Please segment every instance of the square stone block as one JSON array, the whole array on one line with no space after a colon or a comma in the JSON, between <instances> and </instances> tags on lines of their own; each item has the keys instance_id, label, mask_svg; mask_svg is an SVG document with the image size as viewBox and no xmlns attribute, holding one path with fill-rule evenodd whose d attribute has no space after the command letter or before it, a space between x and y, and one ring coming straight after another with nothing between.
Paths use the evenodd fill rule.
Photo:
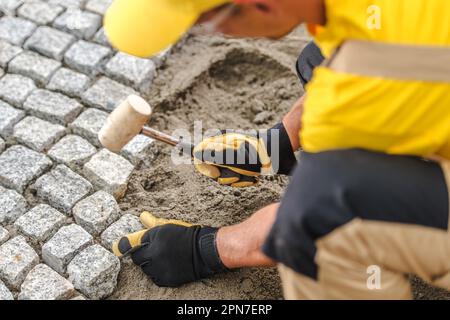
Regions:
<instances>
[{"instance_id":1,"label":"square stone block","mask_svg":"<svg viewBox=\"0 0 450 320\"><path fill-rule=\"evenodd\" d=\"M11 74L7 74L0 79L0 98L16 107L21 108L23 103L32 91L36 89L35 83L32 79L19 75Z\"/></svg>"},{"instance_id":2,"label":"square stone block","mask_svg":"<svg viewBox=\"0 0 450 320\"><path fill-rule=\"evenodd\" d=\"M38 197L48 202L53 207L68 215L70 214L71 210L76 203L88 195L93 189L91 184L85 179L74 172L64 165L59 165L50 172L39 178L35 183L33 187L36 191Z\"/></svg>"},{"instance_id":3,"label":"square stone block","mask_svg":"<svg viewBox=\"0 0 450 320\"><path fill-rule=\"evenodd\" d=\"M78 253L93 243L93 237L81 227L75 224L62 227L48 242L43 245L42 250L42 257L45 263L60 274L64 274L69 263Z\"/></svg>"},{"instance_id":4,"label":"square stone block","mask_svg":"<svg viewBox=\"0 0 450 320\"><path fill-rule=\"evenodd\" d=\"M88 40L92 38L95 34L102 24L102 17L98 15L91 12L84 11L77 9L69 9L55 20L54 25L57 28L73 34L79 38L82 38Z\"/></svg>"},{"instance_id":5,"label":"square stone block","mask_svg":"<svg viewBox=\"0 0 450 320\"><path fill-rule=\"evenodd\" d=\"M64 11L63 7L57 5L53 5L43 1L32 0L32 1L24 3L18 10L18 15L23 18L30 20L38 24L42 25L46 25L51 23Z\"/></svg>"},{"instance_id":6,"label":"square stone block","mask_svg":"<svg viewBox=\"0 0 450 320\"><path fill-rule=\"evenodd\" d=\"M15 17L7 16L0 19L0 39L5 40L13 44L18 46L22 46L26 39L33 33L36 28L35 24L27 20Z\"/></svg>"},{"instance_id":7,"label":"square stone block","mask_svg":"<svg viewBox=\"0 0 450 320\"><path fill-rule=\"evenodd\" d=\"M109 250L112 250L112 246L113 242L118 240L124 236L128 234L136 232L141 230L145 228L141 223L138 217L130 214L125 214L117 221L110 226L102 233L101 238L101 244Z\"/></svg>"},{"instance_id":8,"label":"square stone block","mask_svg":"<svg viewBox=\"0 0 450 320\"><path fill-rule=\"evenodd\" d=\"M86 10L87 10L91 11L100 15L104 15L111 4L112 4L113 0L89 0L86 4Z\"/></svg>"},{"instance_id":9,"label":"square stone block","mask_svg":"<svg viewBox=\"0 0 450 320\"><path fill-rule=\"evenodd\" d=\"M3 282L0 279L0 301L14 300L14 298L12 294Z\"/></svg>"},{"instance_id":10,"label":"square stone block","mask_svg":"<svg viewBox=\"0 0 450 320\"><path fill-rule=\"evenodd\" d=\"M11 44L5 41L1 40L0 41L0 67L5 68L7 67L7 65L12 59L23 51L20 47Z\"/></svg>"},{"instance_id":11,"label":"square stone block","mask_svg":"<svg viewBox=\"0 0 450 320\"><path fill-rule=\"evenodd\" d=\"M138 135L134 138L122 149L121 154L125 157L132 163L135 165L137 165L142 162L149 164L154 161L157 155L158 151L154 140L146 136L142 135Z\"/></svg>"},{"instance_id":12,"label":"square stone block","mask_svg":"<svg viewBox=\"0 0 450 320\"><path fill-rule=\"evenodd\" d=\"M23 196L13 190L6 189L0 186L0 223L5 224L13 223L15 221L27 211L28 206L27 202Z\"/></svg>"},{"instance_id":13,"label":"square stone block","mask_svg":"<svg viewBox=\"0 0 450 320\"><path fill-rule=\"evenodd\" d=\"M87 141L79 136L73 135L68 135L62 139L49 150L48 155L49 156L58 163L62 163L74 170L77 171L96 153L97 149Z\"/></svg>"},{"instance_id":14,"label":"square stone block","mask_svg":"<svg viewBox=\"0 0 450 320\"><path fill-rule=\"evenodd\" d=\"M9 231L6 229L0 226L0 245L7 241L9 238ZM1 192L1 188L0 190Z\"/></svg>"},{"instance_id":15,"label":"square stone block","mask_svg":"<svg viewBox=\"0 0 450 320\"><path fill-rule=\"evenodd\" d=\"M103 111L96 109L89 109L85 111L72 123L69 126L74 133L83 137L87 139L89 142L98 147L102 146L101 145L98 139L98 134L101 129L106 122L109 114Z\"/></svg>"},{"instance_id":16,"label":"square stone block","mask_svg":"<svg viewBox=\"0 0 450 320\"><path fill-rule=\"evenodd\" d=\"M8 15L14 15L19 6L23 4L24 0L0 0L0 13L2 12Z\"/></svg>"},{"instance_id":17,"label":"square stone block","mask_svg":"<svg viewBox=\"0 0 450 320\"><path fill-rule=\"evenodd\" d=\"M14 108L10 105L4 102L0 101L0 136L6 139L12 135L14 126L25 116L25 112Z\"/></svg>"},{"instance_id":18,"label":"square stone block","mask_svg":"<svg viewBox=\"0 0 450 320\"><path fill-rule=\"evenodd\" d=\"M101 71L105 61L108 59L112 52L109 48L93 43L88 42L83 40L80 40L70 47L70 49L66 52L64 60L70 67L75 69L83 73L93 76L97 75Z\"/></svg>"},{"instance_id":19,"label":"square stone block","mask_svg":"<svg viewBox=\"0 0 450 320\"><path fill-rule=\"evenodd\" d=\"M25 44L25 48L38 52L43 55L54 59L59 61L63 59L64 54L67 50L76 40L74 36L50 27L43 26L38 28Z\"/></svg>"},{"instance_id":20,"label":"square stone block","mask_svg":"<svg viewBox=\"0 0 450 320\"><path fill-rule=\"evenodd\" d=\"M48 89L61 92L69 96L73 97L77 97L81 96L83 92L87 90L90 84L90 78L83 74L65 68L61 68L54 74L47 86Z\"/></svg>"},{"instance_id":21,"label":"square stone block","mask_svg":"<svg viewBox=\"0 0 450 320\"><path fill-rule=\"evenodd\" d=\"M22 193L30 182L38 177L51 167L52 162L48 157L44 155L22 146L17 145L9 148L0 155L0 184L1 184L8 188L14 189L19 192Z\"/></svg>"},{"instance_id":22,"label":"square stone block","mask_svg":"<svg viewBox=\"0 0 450 320\"><path fill-rule=\"evenodd\" d=\"M8 70L13 73L17 73L30 78L36 81L36 83L43 85L47 84L53 74L61 67L61 63L55 60L49 59L42 56L38 54L29 51L25 51L13 59L9 64Z\"/></svg>"}]
</instances>

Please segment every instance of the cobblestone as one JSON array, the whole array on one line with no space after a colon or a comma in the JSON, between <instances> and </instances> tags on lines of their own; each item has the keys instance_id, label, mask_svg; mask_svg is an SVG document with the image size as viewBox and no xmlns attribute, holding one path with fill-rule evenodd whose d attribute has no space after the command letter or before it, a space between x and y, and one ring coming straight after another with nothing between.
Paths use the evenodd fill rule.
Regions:
<instances>
[{"instance_id":1,"label":"cobblestone","mask_svg":"<svg viewBox=\"0 0 450 320\"><path fill-rule=\"evenodd\" d=\"M47 90L39 90L34 91L27 99L22 107L32 115L42 118L48 121L54 122L63 125L67 125L68 123L73 122L80 113L83 107L78 101L69 98L61 94L52 92Z\"/></svg>"},{"instance_id":2,"label":"cobblestone","mask_svg":"<svg viewBox=\"0 0 450 320\"><path fill-rule=\"evenodd\" d=\"M60 125L54 124L51 123L32 116L29 116L22 120L14 127L14 131L13 136L17 141L27 146L36 151L41 152L46 150L54 144L58 140L66 134L66 128Z\"/></svg>"},{"instance_id":3,"label":"cobblestone","mask_svg":"<svg viewBox=\"0 0 450 320\"><path fill-rule=\"evenodd\" d=\"M68 267L69 280L71 280L75 287L91 299L100 299L105 298L112 294L117 284L117 279L120 269L120 263L118 258L102 247L98 245L93 245L83 251L72 260Z\"/></svg>"},{"instance_id":4,"label":"cobblestone","mask_svg":"<svg viewBox=\"0 0 450 320\"><path fill-rule=\"evenodd\" d=\"M18 300L66 300L71 298L75 293L74 287L71 283L45 264L39 264L29 273L21 287L21 291L18 297Z\"/></svg>"},{"instance_id":5,"label":"cobblestone","mask_svg":"<svg viewBox=\"0 0 450 320\"><path fill-rule=\"evenodd\" d=\"M107 10L111 4L112 4L113 0L89 0L86 5L86 10L88 10L101 15L104 15Z\"/></svg>"},{"instance_id":6,"label":"cobblestone","mask_svg":"<svg viewBox=\"0 0 450 320\"><path fill-rule=\"evenodd\" d=\"M111 45L105 33L105 32L104 28L101 28L96 34L93 39L93 41L97 43L107 47L111 47Z\"/></svg>"},{"instance_id":7,"label":"cobblestone","mask_svg":"<svg viewBox=\"0 0 450 320\"><path fill-rule=\"evenodd\" d=\"M21 236L17 236L0 246L0 277L6 284L14 289L18 289L24 280L29 271L36 265L39 263L39 257L31 246L26 242L25 238Z\"/></svg>"},{"instance_id":8,"label":"cobblestone","mask_svg":"<svg viewBox=\"0 0 450 320\"><path fill-rule=\"evenodd\" d=\"M100 110L94 109L89 109L85 111L71 124L69 126L75 134L79 135L87 139L91 143L96 146L100 146L100 143L98 139L98 134L101 129L105 123L108 117L108 113Z\"/></svg>"},{"instance_id":9,"label":"cobblestone","mask_svg":"<svg viewBox=\"0 0 450 320\"><path fill-rule=\"evenodd\" d=\"M49 0L49 3L52 4L59 5L63 6L67 8L81 8L85 6L86 0Z\"/></svg>"},{"instance_id":10,"label":"cobblestone","mask_svg":"<svg viewBox=\"0 0 450 320\"><path fill-rule=\"evenodd\" d=\"M130 95L134 94L138 94L135 90L110 79L105 77L102 77L89 89L81 96L84 102L93 107L99 108L105 110L110 111L114 110L116 106Z\"/></svg>"},{"instance_id":11,"label":"cobblestone","mask_svg":"<svg viewBox=\"0 0 450 320\"><path fill-rule=\"evenodd\" d=\"M52 23L56 18L59 15L64 11L64 8L58 5L54 5L41 1L32 0L34 1L27 2L22 5L18 11L18 15L24 18L32 21L38 24L42 25L46 25Z\"/></svg>"},{"instance_id":12,"label":"cobblestone","mask_svg":"<svg viewBox=\"0 0 450 320\"><path fill-rule=\"evenodd\" d=\"M14 300L12 293L9 290L1 280L0 281L0 301Z\"/></svg>"},{"instance_id":13,"label":"cobblestone","mask_svg":"<svg viewBox=\"0 0 450 320\"><path fill-rule=\"evenodd\" d=\"M88 195L92 190L92 185L85 179L74 172L64 165L58 165L55 169L38 179L35 183L33 187L36 191L38 197L48 202L53 207L68 215L70 214L71 210L76 203Z\"/></svg>"},{"instance_id":14,"label":"cobblestone","mask_svg":"<svg viewBox=\"0 0 450 320\"><path fill-rule=\"evenodd\" d=\"M0 41L0 67L5 68L6 68L7 65L12 59L23 51L20 47L11 44L5 41L1 40Z\"/></svg>"},{"instance_id":15,"label":"cobblestone","mask_svg":"<svg viewBox=\"0 0 450 320\"><path fill-rule=\"evenodd\" d=\"M25 1L21 0L0 0L0 11L8 15L13 15L16 11L16 9Z\"/></svg>"},{"instance_id":16,"label":"cobblestone","mask_svg":"<svg viewBox=\"0 0 450 320\"><path fill-rule=\"evenodd\" d=\"M96 152L96 148L87 141L79 136L73 135L68 135L62 139L49 150L48 155L49 156L58 163L64 164L73 170L79 171L82 167Z\"/></svg>"},{"instance_id":17,"label":"cobblestone","mask_svg":"<svg viewBox=\"0 0 450 320\"><path fill-rule=\"evenodd\" d=\"M93 237L81 227L75 224L70 224L72 225L62 227L48 242L43 245L42 250L42 257L45 263L60 274L64 274L66 271L66 267L75 256L84 249L93 243Z\"/></svg>"},{"instance_id":18,"label":"cobblestone","mask_svg":"<svg viewBox=\"0 0 450 320\"><path fill-rule=\"evenodd\" d=\"M6 189L0 186L0 223L5 223L7 224L12 223L26 212L28 205L24 197L15 191L13 190Z\"/></svg>"},{"instance_id":19,"label":"cobblestone","mask_svg":"<svg viewBox=\"0 0 450 320\"><path fill-rule=\"evenodd\" d=\"M93 37L97 31L101 26L102 22L102 18L98 15L93 13L84 11L77 9L69 9L55 20L54 25L55 27L76 35L78 38L82 38L87 40Z\"/></svg>"},{"instance_id":20,"label":"cobblestone","mask_svg":"<svg viewBox=\"0 0 450 320\"><path fill-rule=\"evenodd\" d=\"M144 229L144 227L139 220L139 218L133 215L129 214L125 214L117 221L110 226L102 233L101 238L101 244L109 250L111 250L113 242L128 234L136 232Z\"/></svg>"},{"instance_id":21,"label":"cobblestone","mask_svg":"<svg viewBox=\"0 0 450 320\"><path fill-rule=\"evenodd\" d=\"M36 51L45 56L58 60L63 60L64 54L69 48L77 39L73 36L64 32L45 26L43 26L38 28L25 44L25 48Z\"/></svg>"},{"instance_id":22,"label":"cobblestone","mask_svg":"<svg viewBox=\"0 0 450 320\"><path fill-rule=\"evenodd\" d=\"M107 63L105 68L106 74L127 85L132 86L136 89L146 93L150 88L153 79L155 75L156 69L155 63L152 60L139 58L123 53L119 52Z\"/></svg>"},{"instance_id":23,"label":"cobblestone","mask_svg":"<svg viewBox=\"0 0 450 320\"><path fill-rule=\"evenodd\" d=\"M129 179L134 168L132 164L122 157L107 150L105 148L92 157L90 161L86 163L83 170L84 176L88 178L97 188L104 190L111 194L117 199L122 198L126 191Z\"/></svg>"},{"instance_id":24,"label":"cobblestone","mask_svg":"<svg viewBox=\"0 0 450 320\"><path fill-rule=\"evenodd\" d=\"M48 84L47 88L51 90L58 91L72 97L77 97L81 95L84 91L88 89L90 83L90 79L86 75L64 68L60 68L54 75Z\"/></svg>"},{"instance_id":25,"label":"cobblestone","mask_svg":"<svg viewBox=\"0 0 450 320\"><path fill-rule=\"evenodd\" d=\"M64 60L69 66L81 72L89 75L94 76L101 72L104 63L108 58L111 54L111 49L94 43L87 42L83 40L80 40L70 47L70 49L66 52Z\"/></svg>"},{"instance_id":26,"label":"cobblestone","mask_svg":"<svg viewBox=\"0 0 450 320\"><path fill-rule=\"evenodd\" d=\"M32 79L19 75L12 74L8 74L0 79L0 98L16 107L21 108L23 103L31 92L36 89L35 83Z\"/></svg>"},{"instance_id":27,"label":"cobblestone","mask_svg":"<svg viewBox=\"0 0 450 320\"><path fill-rule=\"evenodd\" d=\"M20 75L26 76L34 80L38 83L43 85L47 84L53 74L61 67L61 63L57 61L46 58L36 53L30 52L23 52L12 60L9 64L8 70L13 73L22 74Z\"/></svg>"},{"instance_id":28,"label":"cobblestone","mask_svg":"<svg viewBox=\"0 0 450 320\"><path fill-rule=\"evenodd\" d=\"M149 164L156 158L158 150L155 144L153 139L143 135L138 135L129 142L123 149L121 153L125 157L132 163L136 166L142 162Z\"/></svg>"},{"instance_id":29,"label":"cobblestone","mask_svg":"<svg viewBox=\"0 0 450 320\"><path fill-rule=\"evenodd\" d=\"M9 238L9 231L1 226L0 227L0 245L7 241Z\"/></svg>"},{"instance_id":30,"label":"cobblestone","mask_svg":"<svg viewBox=\"0 0 450 320\"><path fill-rule=\"evenodd\" d=\"M120 209L114 197L103 191L99 191L93 195L79 202L73 209L73 214L76 222L86 230L93 235L99 235L112 223L118 219L120 215Z\"/></svg>"},{"instance_id":31,"label":"cobblestone","mask_svg":"<svg viewBox=\"0 0 450 320\"><path fill-rule=\"evenodd\" d=\"M6 16L0 19L0 38L9 42L15 45L21 46L30 35L35 31L36 25L30 21L14 17Z\"/></svg>"},{"instance_id":32,"label":"cobblestone","mask_svg":"<svg viewBox=\"0 0 450 320\"><path fill-rule=\"evenodd\" d=\"M11 135L12 135L14 126L17 123L26 115L22 110L18 110L14 108L8 104L0 101L0 136L6 139Z\"/></svg>"},{"instance_id":33,"label":"cobblestone","mask_svg":"<svg viewBox=\"0 0 450 320\"><path fill-rule=\"evenodd\" d=\"M17 219L14 225L18 228L21 233L39 242L43 242L49 239L58 229L64 225L66 217L60 212L46 204L42 204L35 207Z\"/></svg>"},{"instance_id":34,"label":"cobblestone","mask_svg":"<svg viewBox=\"0 0 450 320\"><path fill-rule=\"evenodd\" d=\"M14 189L19 192L23 192L28 184L47 170L52 164L51 160L44 155L36 152L25 147L16 145L9 148L0 155L0 184L1 184L8 188Z\"/></svg>"}]
</instances>

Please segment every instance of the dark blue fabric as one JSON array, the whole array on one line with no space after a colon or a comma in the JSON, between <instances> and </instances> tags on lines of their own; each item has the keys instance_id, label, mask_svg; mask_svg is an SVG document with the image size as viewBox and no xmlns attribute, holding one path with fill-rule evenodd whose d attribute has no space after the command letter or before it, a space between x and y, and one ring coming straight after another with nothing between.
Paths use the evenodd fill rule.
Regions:
<instances>
[{"instance_id":1,"label":"dark blue fabric","mask_svg":"<svg viewBox=\"0 0 450 320\"><path fill-rule=\"evenodd\" d=\"M310 42L304 49L300 55L297 61L296 65L297 73L302 84L304 86L309 82L310 82L313 76L314 69L321 64L325 59L321 52L319 48L314 42Z\"/></svg>"}]
</instances>

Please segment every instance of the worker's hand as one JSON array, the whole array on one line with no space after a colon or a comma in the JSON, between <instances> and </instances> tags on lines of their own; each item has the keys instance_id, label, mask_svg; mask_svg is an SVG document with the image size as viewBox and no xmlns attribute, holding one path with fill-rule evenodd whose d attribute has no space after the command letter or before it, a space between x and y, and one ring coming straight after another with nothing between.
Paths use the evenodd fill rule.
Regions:
<instances>
[{"instance_id":1,"label":"worker's hand","mask_svg":"<svg viewBox=\"0 0 450 320\"><path fill-rule=\"evenodd\" d=\"M141 267L144 272L159 286L166 287L177 287L183 284L199 280L226 270L218 255L215 240L218 229L193 225L177 220L169 220L156 218L148 212L144 212L141 216L141 221L147 229L124 237L113 244L113 252L118 256L130 255L134 263Z\"/></svg>"},{"instance_id":2,"label":"worker's hand","mask_svg":"<svg viewBox=\"0 0 450 320\"><path fill-rule=\"evenodd\" d=\"M255 185L257 182L257 177L263 174L286 174L290 173L296 162L295 156L287 133L282 123L264 132L256 132L251 134L232 132L224 132L220 135L210 137L205 139L195 147L193 153L195 166L198 171L224 185L229 185L233 187L246 187Z\"/></svg>"}]
</instances>

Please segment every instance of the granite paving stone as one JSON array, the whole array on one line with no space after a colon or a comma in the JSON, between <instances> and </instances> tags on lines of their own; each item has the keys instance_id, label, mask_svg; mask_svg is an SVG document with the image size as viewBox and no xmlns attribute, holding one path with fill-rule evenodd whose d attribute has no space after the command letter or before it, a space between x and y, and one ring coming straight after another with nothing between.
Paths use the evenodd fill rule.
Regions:
<instances>
[{"instance_id":1,"label":"granite paving stone","mask_svg":"<svg viewBox=\"0 0 450 320\"><path fill-rule=\"evenodd\" d=\"M14 126L17 123L25 116L25 112L14 108L10 105L4 102L0 101L0 136L6 139L11 135L12 135Z\"/></svg>"},{"instance_id":2,"label":"granite paving stone","mask_svg":"<svg viewBox=\"0 0 450 320\"><path fill-rule=\"evenodd\" d=\"M106 122L108 117L108 113L97 109L87 109L72 123L69 126L74 133L83 137L89 141L89 142L98 147L101 145L98 139L98 134L101 129Z\"/></svg>"},{"instance_id":3,"label":"granite paving stone","mask_svg":"<svg viewBox=\"0 0 450 320\"><path fill-rule=\"evenodd\" d=\"M20 75L12 74L7 74L0 79L0 98L16 107L21 108L23 103L31 92L36 89L36 85L32 79Z\"/></svg>"},{"instance_id":4,"label":"granite paving stone","mask_svg":"<svg viewBox=\"0 0 450 320\"><path fill-rule=\"evenodd\" d=\"M12 294L3 282L0 279L0 301L14 300L14 298Z\"/></svg>"},{"instance_id":5,"label":"granite paving stone","mask_svg":"<svg viewBox=\"0 0 450 320\"><path fill-rule=\"evenodd\" d=\"M39 257L32 247L28 244L23 236L17 236L0 246L0 279L4 281L6 285L14 289L19 289L25 278L30 270L39 263Z\"/></svg>"},{"instance_id":6,"label":"granite paving stone","mask_svg":"<svg viewBox=\"0 0 450 320\"><path fill-rule=\"evenodd\" d=\"M9 63L8 67L8 71L14 73L20 74L28 77L34 80L38 83L43 85L47 84L51 77L61 66L61 62L44 57L36 53L28 51L25 51L17 56Z\"/></svg>"},{"instance_id":7,"label":"granite paving stone","mask_svg":"<svg viewBox=\"0 0 450 320\"><path fill-rule=\"evenodd\" d=\"M111 195L104 191L99 191L76 204L73 210L73 215L77 223L94 236L101 234L107 227L118 219L120 215L120 209L114 197Z\"/></svg>"},{"instance_id":8,"label":"granite paving stone","mask_svg":"<svg viewBox=\"0 0 450 320\"><path fill-rule=\"evenodd\" d=\"M154 140L144 135L137 135L122 149L121 154L126 158L132 163L136 166L142 162L149 164L156 158L158 151Z\"/></svg>"},{"instance_id":9,"label":"granite paving stone","mask_svg":"<svg viewBox=\"0 0 450 320\"><path fill-rule=\"evenodd\" d=\"M19 192L23 192L26 187L30 182L38 177L51 167L52 161L47 156L20 145L16 145L9 148L0 155L0 183L6 187L12 189L14 189Z\"/></svg>"},{"instance_id":10,"label":"granite paving stone","mask_svg":"<svg viewBox=\"0 0 450 320\"><path fill-rule=\"evenodd\" d=\"M71 282L64 278L45 264L40 264L32 269L21 286L21 291L18 297L18 300L67 300L76 294L74 287Z\"/></svg>"},{"instance_id":11,"label":"granite paving stone","mask_svg":"<svg viewBox=\"0 0 450 320\"><path fill-rule=\"evenodd\" d=\"M15 125L13 135L14 139L36 151L41 152L47 150L62 137L66 134L66 128L60 125L48 122L34 116L30 116L25 118Z\"/></svg>"},{"instance_id":12,"label":"granite paving stone","mask_svg":"<svg viewBox=\"0 0 450 320\"><path fill-rule=\"evenodd\" d=\"M67 215L70 215L71 210L76 203L88 195L92 190L92 185L85 179L68 168L64 165L59 165L48 173L37 179L32 188L36 191L37 196L41 199L48 202L51 206L59 210Z\"/></svg>"},{"instance_id":13,"label":"granite paving stone","mask_svg":"<svg viewBox=\"0 0 450 320\"><path fill-rule=\"evenodd\" d=\"M30 21L21 18L6 16L1 18L0 19L0 38L9 42L14 45L21 46L29 36L33 33L36 28L36 24Z\"/></svg>"},{"instance_id":14,"label":"granite paving stone","mask_svg":"<svg viewBox=\"0 0 450 320\"><path fill-rule=\"evenodd\" d=\"M93 107L99 108L107 111L111 111L115 109L122 101L126 99L129 95L138 94L135 90L131 88L110 79L105 77L101 77L97 82L82 95L82 98L85 103Z\"/></svg>"},{"instance_id":15,"label":"granite paving stone","mask_svg":"<svg viewBox=\"0 0 450 320\"><path fill-rule=\"evenodd\" d=\"M122 237L128 234L136 232L145 228L141 223L138 217L130 214L124 214L121 218L106 229L101 235L101 244L109 250L112 250L112 246L113 242L118 240Z\"/></svg>"},{"instance_id":16,"label":"granite paving stone","mask_svg":"<svg viewBox=\"0 0 450 320\"><path fill-rule=\"evenodd\" d=\"M54 25L57 28L73 34L79 38L82 38L87 40L93 37L97 31L101 26L102 22L102 18L100 15L90 12L84 11L77 9L69 9L55 20Z\"/></svg>"},{"instance_id":17,"label":"granite paving stone","mask_svg":"<svg viewBox=\"0 0 450 320\"><path fill-rule=\"evenodd\" d=\"M0 223L8 224L12 223L26 212L28 207L27 201L25 199L22 195L13 190L7 189L0 186Z\"/></svg>"},{"instance_id":18,"label":"granite paving stone","mask_svg":"<svg viewBox=\"0 0 450 320\"><path fill-rule=\"evenodd\" d=\"M14 15L16 11L17 8L24 3L24 0L0 0L0 12L2 12L8 15Z\"/></svg>"},{"instance_id":19,"label":"granite paving stone","mask_svg":"<svg viewBox=\"0 0 450 320\"><path fill-rule=\"evenodd\" d=\"M82 167L96 152L96 148L84 139L76 135L68 135L62 139L49 150L48 155L49 156L58 163L64 164L73 170L79 171Z\"/></svg>"},{"instance_id":20,"label":"granite paving stone","mask_svg":"<svg viewBox=\"0 0 450 320\"><path fill-rule=\"evenodd\" d=\"M36 241L41 242L48 240L58 229L64 225L66 218L63 214L46 204L40 204L35 207L17 219L14 224L19 230L24 235L31 238Z\"/></svg>"},{"instance_id":21,"label":"granite paving stone","mask_svg":"<svg viewBox=\"0 0 450 320\"><path fill-rule=\"evenodd\" d=\"M66 8L83 8L85 5L87 0L48 0L49 4L60 5Z\"/></svg>"},{"instance_id":22,"label":"granite paving stone","mask_svg":"<svg viewBox=\"0 0 450 320\"><path fill-rule=\"evenodd\" d=\"M7 65L12 59L23 51L20 47L11 44L6 41L2 40L0 40L0 67L5 68L6 68Z\"/></svg>"},{"instance_id":23,"label":"granite paving stone","mask_svg":"<svg viewBox=\"0 0 450 320\"><path fill-rule=\"evenodd\" d=\"M104 15L107 10L111 4L112 4L113 0L89 0L86 4L85 9L101 15Z\"/></svg>"},{"instance_id":24,"label":"granite paving stone","mask_svg":"<svg viewBox=\"0 0 450 320\"><path fill-rule=\"evenodd\" d=\"M84 249L93 243L93 237L81 227L75 224L71 224L63 227L47 242L42 246L42 257L45 263L60 274L64 274L66 271L66 267L75 256Z\"/></svg>"},{"instance_id":25,"label":"granite paving stone","mask_svg":"<svg viewBox=\"0 0 450 320\"><path fill-rule=\"evenodd\" d=\"M9 238L9 231L1 226L0 227L0 245L7 241Z\"/></svg>"},{"instance_id":26,"label":"granite paving stone","mask_svg":"<svg viewBox=\"0 0 450 320\"><path fill-rule=\"evenodd\" d=\"M56 29L44 26L38 28L28 40L25 44L25 48L35 51L45 56L61 61L63 58L65 53L69 48L76 40L74 36Z\"/></svg>"},{"instance_id":27,"label":"granite paving stone","mask_svg":"<svg viewBox=\"0 0 450 320\"><path fill-rule=\"evenodd\" d=\"M100 245L93 245L84 250L73 259L68 266L67 271L69 275L69 279L74 285L77 290L79 290L88 297L92 299L102 299L107 297L112 294L117 284L117 279L120 269L120 263L119 259Z\"/></svg>"},{"instance_id":28,"label":"granite paving stone","mask_svg":"<svg viewBox=\"0 0 450 320\"><path fill-rule=\"evenodd\" d=\"M52 23L64 10L64 8L58 5L50 4L43 1L39 1L33 0L24 3L18 10L18 15L23 18L30 20L38 24L42 25L46 25Z\"/></svg>"},{"instance_id":29,"label":"granite paving stone","mask_svg":"<svg viewBox=\"0 0 450 320\"><path fill-rule=\"evenodd\" d=\"M96 188L103 190L113 195L116 199L120 199L125 194L130 176L134 169L134 166L128 161L122 157L105 149L103 149L92 157L90 161L84 165L83 172L85 177L89 179Z\"/></svg>"},{"instance_id":30,"label":"granite paving stone","mask_svg":"<svg viewBox=\"0 0 450 320\"><path fill-rule=\"evenodd\" d=\"M65 54L64 60L68 66L74 69L91 76L95 76L101 72L104 64L111 54L112 53L111 49L101 45L89 42L83 40L79 40L79 41L72 45Z\"/></svg>"},{"instance_id":31,"label":"granite paving stone","mask_svg":"<svg viewBox=\"0 0 450 320\"><path fill-rule=\"evenodd\" d=\"M93 39L93 41L97 43L107 47L111 47L111 44L105 33L105 31L103 27L102 27L96 34Z\"/></svg>"},{"instance_id":32,"label":"granite paving stone","mask_svg":"<svg viewBox=\"0 0 450 320\"><path fill-rule=\"evenodd\" d=\"M47 86L48 89L60 92L72 97L76 97L80 96L86 90L87 90L90 84L90 80L88 76L71 70L66 68L61 68L54 74Z\"/></svg>"},{"instance_id":33,"label":"granite paving stone","mask_svg":"<svg viewBox=\"0 0 450 320\"><path fill-rule=\"evenodd\" d=\"M69 98L62 94L40 89L32 92L23 105L23 109L27 111L30 114L48 121L63 125L67 125L68 123L73 122L83 109L83 107L77 100Z\"/></svg>"}]
</instances>

